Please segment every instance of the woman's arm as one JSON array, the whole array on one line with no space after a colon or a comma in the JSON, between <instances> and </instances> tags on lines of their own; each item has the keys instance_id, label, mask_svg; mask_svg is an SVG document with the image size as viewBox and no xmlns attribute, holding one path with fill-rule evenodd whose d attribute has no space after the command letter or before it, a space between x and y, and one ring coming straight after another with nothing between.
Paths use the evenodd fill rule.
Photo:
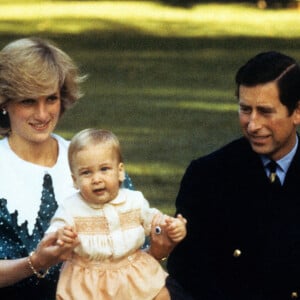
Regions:
<instances>
[{"instance_id":1,"label":"woman's arm","mask_svg":"<svg viewBox=\"0 0 300 300\"><path fill-rule=\"evenodd\" d=\"M73 245L67 244L65 246L61 246L57 241L57 233L53 232L46 235L45 236L38 245L36 250L29 256L24 258L7 260L0 260L0 288L12 285L22 280L35 274L35 272L40 274L44 274L48 268L61 262L67 259L71 254L73 250L77 245L76 243L72 244Z\"/></svg>"},{"instance_id":2,"label":"woman's arm","mask_svg":"<svg viewBox=\"0 0 300 300\"><path fill-rule=\"evenodd\" d=\"M32 275L33 273L28 264L28 258L26 257L24 258L17 259L11 260L0 260L0 288L1 288L12 285Z\"/></svg>"}]
</instances>

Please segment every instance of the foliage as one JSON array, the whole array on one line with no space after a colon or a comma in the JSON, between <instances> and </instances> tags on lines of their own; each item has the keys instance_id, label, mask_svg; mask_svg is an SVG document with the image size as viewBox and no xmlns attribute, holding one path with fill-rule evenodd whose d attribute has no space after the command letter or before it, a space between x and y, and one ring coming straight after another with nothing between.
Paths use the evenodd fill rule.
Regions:
<instances>
[{"instance_id":1,"label":"foliage","mask_svg":"<svg viewBox=\"0 0 300 300\"><path fill-rule=\"evenodd\" d=\"M204 0L206 1L200 0L160 0L164 3L171 5L182 7L191 7L198 4L209 3L216 3L227 4L229 3L234 4L247 3L258 6L262 8L287 8L295 6L299 0L234 0L230 1L226 0Z\"/></svg>"}]
</instances>

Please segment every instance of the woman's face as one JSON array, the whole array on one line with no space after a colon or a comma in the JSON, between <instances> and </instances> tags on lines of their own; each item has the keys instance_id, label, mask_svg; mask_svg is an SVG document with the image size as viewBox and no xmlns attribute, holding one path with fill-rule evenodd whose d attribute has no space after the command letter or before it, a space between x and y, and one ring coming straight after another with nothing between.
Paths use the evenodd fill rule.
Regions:
<instances>
[{"instance_id":1,"label":"woman's face","mask_svg":"<svg viewBox=\"0 0 300 300\"><path fill-rule=\"evenodd\" d=\"M60 92L56 89L52 94L35 98L25 99L16 101L12 101L7 104L5 108L8 113L11 127L10 138L14 138L27 143L42 143L49 139L50 135L56 126L60 116L61 106Z\"/></svg>"}]
</instances>

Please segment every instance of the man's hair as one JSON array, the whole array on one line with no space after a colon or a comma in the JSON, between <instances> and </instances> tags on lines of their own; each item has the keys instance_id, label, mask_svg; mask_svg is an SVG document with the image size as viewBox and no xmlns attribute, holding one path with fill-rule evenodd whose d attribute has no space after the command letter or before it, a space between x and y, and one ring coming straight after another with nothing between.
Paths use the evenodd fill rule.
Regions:
<instances>
[{"instance_id":1,"label":"man's hair","mask_svg":"<svg viewBox=\"0 0 300 300\"><path fill-rule=\"evenodd\" d=\"M300 68L295 59L279 52L273 51L263 52L256 55L244 64L238 71L235 78L236 86L236 96L239 97L239 89L241 85L250 87L274 81L278 87L280 102L287 107L290 115L295 110L300 100Z\"/></svg>"}]
</instances>

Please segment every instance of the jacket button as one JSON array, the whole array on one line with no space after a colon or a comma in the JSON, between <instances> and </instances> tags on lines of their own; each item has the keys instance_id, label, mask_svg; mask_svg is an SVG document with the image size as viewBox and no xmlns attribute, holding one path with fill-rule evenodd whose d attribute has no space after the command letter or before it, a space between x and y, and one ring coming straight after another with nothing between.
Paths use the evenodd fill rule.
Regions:
<instances>
[{"instance_id":1,"label":"jacket button","mask_svg":"<svg viewBox=\"0 0 300 300\"><path fill-rule=\"evenodd\" d=\"M291 295L291 299L298 299L298 297L299 297L297 292L292 292Z\"/></svg>"},{"instance_id":2,"label":"jacket button","mask_svg":"<svg viewBox=\"0 0 300 300\"><path fill-rule=\"evenodd\" d=\"M240 249L235 249L233 253L233 257L237 258L241 256L242 253Z\"/></svg>"}]
</instances>

